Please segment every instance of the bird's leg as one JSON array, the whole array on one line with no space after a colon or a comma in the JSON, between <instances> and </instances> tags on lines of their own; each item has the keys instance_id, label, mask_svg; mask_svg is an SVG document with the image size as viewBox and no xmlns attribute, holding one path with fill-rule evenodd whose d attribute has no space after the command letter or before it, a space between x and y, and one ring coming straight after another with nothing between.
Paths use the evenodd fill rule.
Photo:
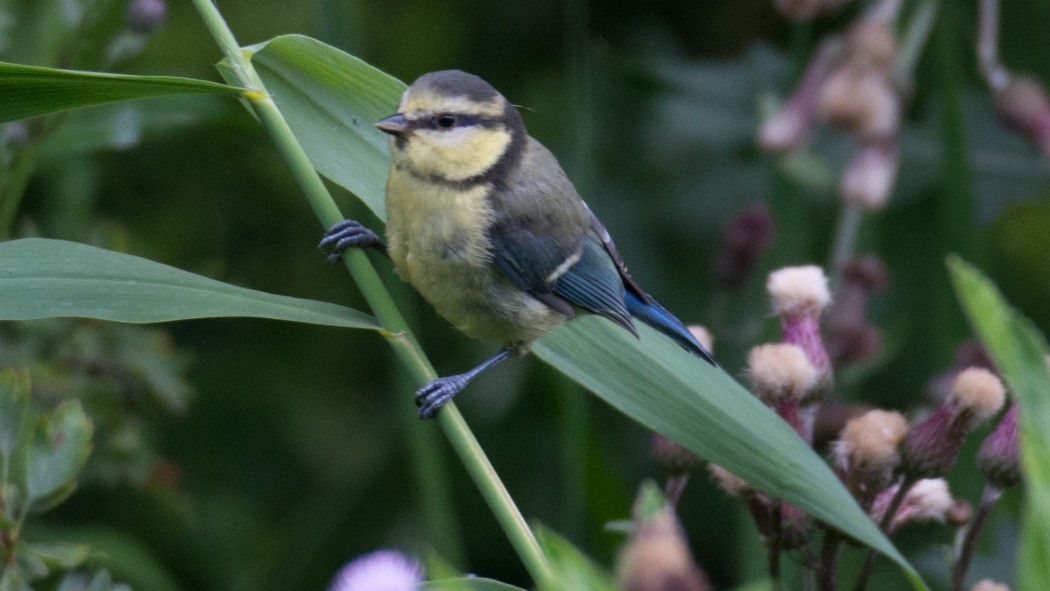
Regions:
<instances>
[{"instance_id":1,"label":"bird's leg","mask_svg":"<svg viewBox=\"0 0 1050 591\"><path fill-rule=\"evenodd\" d=\"M317 247L323 251L330 251L326 258L327 262L332 263L338 261L344 251L350 248L373 248L386 255L387 251L386 246L382 239L373 231L354 220L346 219L332 226L326 233Z\"/></svg>"},{"instance_id":2,"label":"bird's leg","mask_svg":"<svg viewBox=\"0 0 1050 591\"><path fill-rule=\"evenodd\" d=\"M419 410L419 418L424 419L432 418L440 408L466 387L469 382L479 374L489 368L509 358L520 354L506 347L468 372L435 379L429 382L417 391L414 399Z\"/></svg>"}]
</instances>

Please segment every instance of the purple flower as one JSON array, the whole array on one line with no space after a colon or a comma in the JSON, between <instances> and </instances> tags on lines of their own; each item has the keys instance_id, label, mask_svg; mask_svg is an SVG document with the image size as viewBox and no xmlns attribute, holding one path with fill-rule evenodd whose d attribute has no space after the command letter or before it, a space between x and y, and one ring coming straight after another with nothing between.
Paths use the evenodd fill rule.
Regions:
<instances>
[{"instance_id":1,"label":"purple flower","mask_svg":"<svg viewBox=\"0 0 1050 591\"><path fill-rule=\"evenodd\" d=\"M329 588L329 591L417 591L423 580L423 570L420 564L410 557L393 550L379 550L359 557L348 563L338 572Z\"/></svg>"}]
</instances>

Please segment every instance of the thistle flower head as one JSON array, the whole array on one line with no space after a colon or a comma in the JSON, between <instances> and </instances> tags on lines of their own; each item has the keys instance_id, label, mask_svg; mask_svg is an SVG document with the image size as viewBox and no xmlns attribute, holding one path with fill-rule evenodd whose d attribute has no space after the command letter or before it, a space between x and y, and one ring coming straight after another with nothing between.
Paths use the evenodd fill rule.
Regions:
<instances>
[{"instance_id":1,"label":"thistle flower head","mask_svg":"<svg viewBox=\"0 0 1050 591\"><path fill-rule=\"evenodd\" d=\"M775 0L774 3L779 12L790 19L798 21L809 20L819 15L835 11L849 0Z\"/></svg>"},{"instance_id":2,"label":"thistle flower head","mask_svg":"<svg viewBox=\"0 0 1050 591\"><path fill-rule=\"evenodd\" d=\"M163 24L167 15L167 5L165 0L131 0L126 7L125 20L129 28L139 33L148 34L153 32Z\"/></svg>"},{"instance_id":3,"label":"thistle flower head","mask_svg":"<svg viewBox=\"0 0 1050 591\"><path fill-rule=\"evenodd\" d=\"M751 349L748 355L748 371L755 392L765 403L771 406L783 400L803 401L817 384L820 376L818 371L809 360L801 347L791 344L777 343L757 346Z\"/></svg>"},{"instance_id":4,"label":"thistle flower head","mask_svg":"<svg viewBox=\"0 0 1050 591\"><path fill-rule=\"evenodd\" d=\"M620 553L617 570L620 587L626 591L710 591L711 587L705 575L694 562L687 543L673 512L667 507L637 525L636 531Z\"/></svg>"},{"instance_id":5,"label":"thistle flower head","mask_svg":"<svg viewBox=\"0 0 1050 591\"><path fill-rule=\"evenodd\" d=\"M995 103L1000 117L1006 125L1038 146L1046 153L1050 154L1050 100L1042 84L1033 78L1021 75L1012 75L1001 89L996 92Z\"/></svg>"},{"instance_id":6,"label":"thistle flower head","mask_svg":"<svg viewBox=\"0 0 1050 591\"><path fill-rule=\"evenodd\" d=\"M732 219L724 231L723 240L715 255L713 269L716 279L730 289L739 289L752 275L760 255L768 249L771 243L775 229L773 219L767 208L762 204L749 207Z\"/></svg>"},{"instance_id":7,"label":"thistle flower head","mask_svg":"<svg viewBox=\"0 0 1050 591\"><path fill-rule=\"evenodd\" d=\"M730 496L738 497L755 492L755 489L743 479L731 472L714 463L709 463L707 466L709 472L720 488Z\"/></svg>"},{"instance_id":8,"label":"thistle flower head","mask_svg":"<svg viewBox=\"0 0 1050 591\"><path fill-rule=\"evenodd\" d=\"M760 147L768 152L779 153L794 151L802 147L807 141L815 126L817 115L817 108L822 86L842 50L842 42L836 38L822 43L808 63L799 84L787 101L776 114L764 122L759 129L757 140Z\"/></svg>"},{"instance_id":9,"label":"thistle flower head","mask_svg":"<svg viewBox=\"0 0 1050 591\"><path fill-rule=\"evenodd\" d=\"M900 413L894 411L872 410L848 422L842 432L840 438L833 446L836 469L855 494L866 497L883 489L888 485L894 469L900 460L898 447L907 432L907 423Z\"/></svg>"},{"instance_id":10,"label":"thistle flower head","mask_svg":"<svg viewBox=\"0 0 1050 591\"><path fill-rule=\"evenodd\" d=\"M821 383L831 382L831 367L827 351L820 333L819 315L830 304L831 298L826 276L819 266L811 266L787 267L771 272L767 282L767 290L771 297L774 309L781 316L782 334L783 342L797 345L802 348L809 360L818 371Z\"/></svg>"},{"instance_id":11,"label":"thistle flower head","mask_svg":"<svg viewBox=\"0 0 1050 591\"><path fill-rule=\"evenodd\" d=\"M418 591L423 581L423 570L419 563L399 552L391 550L379 550L357 558L346 565L338 572L330 586L328 591Z\"/></svg>"},{"instance_id":12,"label":"thistle flower head","mask_svg":"<svg viewBox=\"0 0 1050 591\"><path fill-rule=\"evenodd\" d=\"M850 261L844 269L844 276L846 280L868 292L877 292L885 290L889 282L889 278L886 266L879 257L871 255L857 257Z\"/></svg>"},{"instance_id":13,"label":"thistle flower head","mask_svg":"<svg viewBox=\"0 0 1050 591\"><path fill-rule=\"evenodd\" d=\"M806 266L787 267L774 271L769 275L766 288L771 297L774 309L781 317L805 317L816 318L832 302L827 279L822 268L815 265Z\"/></svg>"},{"instance_id":14,"label":"thistle flower head","mask_svg":"<svg viewBox=\"0 0 1050 591\"><path fill-rule=\"evenodd\" d=\"M1010 588L1005 584L996 582L990 579L983 579L974 584L970 591L1010 591Z\"/></svg>"},{"instance_id":15,"label":"thistle flower head","mask_svg":"<svg viewBox=\"0 0 1050 591\"><path fill-rule=\"evenodd\" d=\"M956 378L951 392L944 404L910 430L902 447L902 467L905 473L913 477L935 477L945 475L954 464L966 433L997 412L1002 406L1005 396L1005 390L997 377L989 371L981 368L970 368L961 372Z\"/></svg>"},{"instance_id":16,"label":"thistle flower head","mask_svg":"<svg viewBox=\"0 0 1050 591\"><path fill-rule=\"evenodd\" d=\"M704 326L697 324L692 324L687 326L687 329L694 338L709 351L714 351L714 338L710 331Z\"/></svg>"},{"instance_id":17,"label":"thistle flower head","mask_svg":"<svg viewBox=\"0 0 1050 591\"><path fill-rule=\"evenodd\" d=\"M1022 476L1019 458L1019 448L1017 414L1017 404L1012 404L998 424L989 435L982 444L978 452L976 462L978 468L990 483L997 488L1004 489L1014 486L1020 483Z\"/></svg>"},{"instance_id":18,"label":"thistle flower head","mask_svg":"<svg viewBox=\"0 0 1050 591\"><path fill-rule=\"evenodd\" d=\"M890 525L890 531L894 531L906 523L930 521L944 523L948 513L954 505L954 501L948 489L947 482L942 478L921 479L911 487L897 511ZM887 489L879 494L876 498L871 511L873 520L880 523L891 500L896 495L900 485L896 485Z\"/></svg>"},{"instance_id":19,"label":"thistle flower head","mask_svg":"<svg viewBox=\"0 0 1050 591\"><path fill-rule=\"evenodd\" d=\"M701 462L700 458L684 447L658 433L654 432L650 443L650 455L653 459L666 473L674 475L686 473Z\"/></svg>"},{"instance_id":20,"label":"thistle flower head","mask_svg":"<svg viewBox=\"0 0 1050 591\"><path fill-rule=\"evenodd\" d=\"M967 430L971 429L978 424L984 422L1000 410L1005 400L1005 388L997 376L989 370L981 368L968 368L959 373L955 380L952 390L946 402L955 412L959 421L966 421L968 425Z\"/></svg>"},{"instance_id":21,"label":"thistle flower head","mask_svg":"<svg viewBox=\"0 0 1050 591\"><path fill-rule=\"evenodd\" d=\"M889 200L896 177L898 165L898 153L896 141L892 138L885 139L881 138L860 142L844 171L840 183L840 195L846 202L853 203L869 211L881 210Z\"/></svg>"}]
</instances>

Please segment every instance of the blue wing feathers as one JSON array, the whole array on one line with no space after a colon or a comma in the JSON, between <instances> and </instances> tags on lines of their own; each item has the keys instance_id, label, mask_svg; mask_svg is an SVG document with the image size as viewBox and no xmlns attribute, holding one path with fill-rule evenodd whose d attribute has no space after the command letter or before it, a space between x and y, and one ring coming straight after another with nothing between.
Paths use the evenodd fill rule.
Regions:
<instances>
[{"instance_id":1,"label":"blue wing feathers","mask_svg":"<svg viewBox=\"0 0 1050 591\"><path fill-rule=\"evenodd\" d=\"M675 316L650 297L647 301L629 291L625 293L626 307L631 315L666 335L688 351L704 359L713 365L717 366L712 355L688 330Z\"/></svg>"}]
</instances>

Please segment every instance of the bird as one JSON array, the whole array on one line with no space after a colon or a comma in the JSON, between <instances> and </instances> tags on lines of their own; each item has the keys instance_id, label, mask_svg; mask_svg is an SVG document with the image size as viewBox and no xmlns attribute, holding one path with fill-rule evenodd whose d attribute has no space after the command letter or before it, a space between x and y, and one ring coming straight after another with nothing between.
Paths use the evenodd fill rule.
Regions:
<instances>
[{"instance_id":1,"label":"bird","mask_svg":"<svg viewBox=\"0 0 1050 591\"><path fill-rule=\"evenodd\" d=\"M710 352L689 332L683 323L651 297L633 279L609 233L579 195L555 156L527 131L520 111L490 84L475 75L457 69L425 73L406 88L395 113L376 122L374 127L390 135L391 164L386 185L386 240L356 220L345 220L330 227L319 246L334 262L349 248L373 248L389 256L399 276L413 286L444 318L469 337L501 344L500 351L469 371L431 380L414 395L420 418L430 418L480 373L507 359L528 353L530 344L581 313L602 316L639 337L632 318L648 324L706 362L717 366Z\"/></svg>"}]
</instances>

